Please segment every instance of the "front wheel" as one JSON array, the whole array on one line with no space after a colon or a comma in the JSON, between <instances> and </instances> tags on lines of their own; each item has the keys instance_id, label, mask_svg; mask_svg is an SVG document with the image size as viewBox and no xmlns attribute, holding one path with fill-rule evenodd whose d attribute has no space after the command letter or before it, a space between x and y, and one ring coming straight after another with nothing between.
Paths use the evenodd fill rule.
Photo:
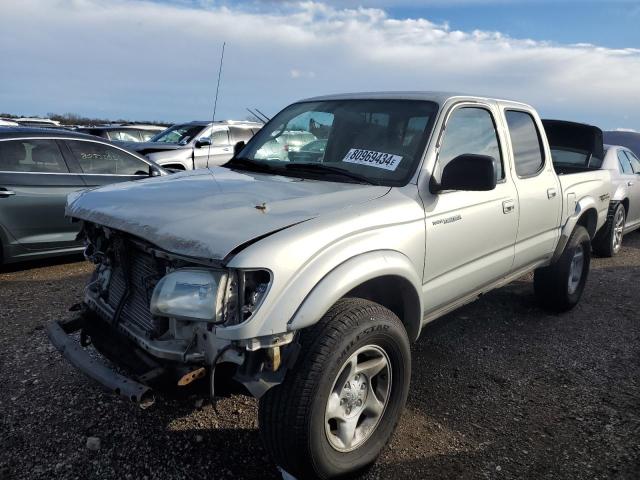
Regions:
<instances>
[{"instance_id":1,"label":"front wheel","mask_svg":"<svg viewBox=\"0 0 640 480\"><path fill-rule=\"evenodd\" d=\"M301 333L302 350L296 366L288 372L284 382L268 391L260 401L259 420L264 445L279 466L298 478L332 478L362 470L374 461L388 442L398 422L406 401L410 379L410 352L408 336L400 320L389 310L370 301L359 299L342 299L317 324Z\"/></svg>"},{"instance_id":2,"label":"front wheel","mask_svg":"<svg viewBox=\"0 0 640 480\"><path fill-rule=\"evenodd\" d=\"M534 274L534 288L537 299L545 308L558 312L567 311L574 307L579 301L585 286L589 271L591 256L591 244L589 234L583 226L578 225L573 231L563 252L557 261L551 265L537 269Z\"/></svg>"}]
</instances>

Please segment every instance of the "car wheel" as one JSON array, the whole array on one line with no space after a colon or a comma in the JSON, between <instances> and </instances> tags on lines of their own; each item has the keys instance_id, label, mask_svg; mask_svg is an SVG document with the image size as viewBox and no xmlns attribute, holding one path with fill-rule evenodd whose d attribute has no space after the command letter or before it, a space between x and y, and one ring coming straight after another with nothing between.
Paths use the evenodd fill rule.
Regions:
<instances>
[{"instance_id":1,"label":"car wheel","mask_svg":"<svg viewBox=\"0 0 640 480\"><path fill-rule=\"evenodd\" d=\"M596 254L603 257L613 257L620 251L622 244L626 219L626 210L622 204L618 204L613 210L613 214L608 216L607 223L596 236L593 246L593 249Z\"/></svg>"},{"instance_id":2,"label":"car wheel","mask_svg":"<svg viewBox=\"0 0 640 480\"><path fill-rule=\"evenodd\" d=\"M260 429L264 445L279 467L298 478L331 478L357 472L373 463L392 436L406 401L410 379L411 362L409 340L403 325L396 315L384 307L366 300L350 298L339 300L317 324L301 332L301 354L294 368L288 372L283 383L269 390L260 401L259 410Z\"/></svg>"},{"instance_id":3,"label":"car wheel","mask_svg":"<svg viewBox=\"0 0 640 480\"><path fill-rule=\"evenodd\" d=\"M580 300L589 273L591 245L589 234L585 228L579 225L574 229L564 250L559 259L551 265L536 270L534 274L534 288L537 299L544 307L557 312L567 311L574 307Z\"/></svg>"}]
</instances>

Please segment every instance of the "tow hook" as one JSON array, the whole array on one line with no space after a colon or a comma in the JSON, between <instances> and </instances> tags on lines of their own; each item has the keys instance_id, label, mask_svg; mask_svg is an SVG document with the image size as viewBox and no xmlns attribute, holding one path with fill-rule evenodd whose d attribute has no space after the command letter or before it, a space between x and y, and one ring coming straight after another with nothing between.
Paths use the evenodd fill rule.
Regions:
<instances>
[{"instance_id":1,"label":"tow hook","mask_svg":"<svg viewBox=\"0 0 640 480\"><path fill-rule=\"evenodd\" d=\"M180 378L178 382L178 386L185 386L190 384L194 381L204 377L206 373L206 370L203 366L197 369L187 373Z\"/></svg>"},{"instance_id":2,"label":"tow hook","mask_svg":"<svg viewBox=\"0 0 640 480\"><path fill-rule=\"evenodd\" d=\"M281 362L281 354L279 346L275 346L267 349L266 352L267 358L266 367L273 372L276 372L280 368Z\"/></svg>"}]
</instances>

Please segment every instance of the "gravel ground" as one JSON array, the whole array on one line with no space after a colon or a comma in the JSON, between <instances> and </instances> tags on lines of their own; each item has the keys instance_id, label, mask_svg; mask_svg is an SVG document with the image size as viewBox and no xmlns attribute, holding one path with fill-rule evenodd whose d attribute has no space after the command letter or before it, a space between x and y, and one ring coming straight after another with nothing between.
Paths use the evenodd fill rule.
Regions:
<instances>
[{"instance_id":1,"label":"gravel ground","mask_svg":"<svg viewBox=\"0 0 640 480\"><path fill-rule=\"evenodd\" d=\"M413 349L413 379L408 405L392 443L365 478L640 478L640 317L636 306L640 281L640 234L630 234L619 258L595 260L582 304L568 314L557 316L543 313L534 302L530 277L520 280L428 326ZM215 409L209 403L195 409L194 401L160 400L150 409L144 411L104 392L73 370L49 344L42 326L48 321L70 315L66 308L79 300L90 266L75 259L8 267L0 273L0 449L0 480L35 478L164 479L195 478L279 478L279 474L265 454L258 437L255 400L239 396L221 400Z\"/></svg>"}]
</instances>

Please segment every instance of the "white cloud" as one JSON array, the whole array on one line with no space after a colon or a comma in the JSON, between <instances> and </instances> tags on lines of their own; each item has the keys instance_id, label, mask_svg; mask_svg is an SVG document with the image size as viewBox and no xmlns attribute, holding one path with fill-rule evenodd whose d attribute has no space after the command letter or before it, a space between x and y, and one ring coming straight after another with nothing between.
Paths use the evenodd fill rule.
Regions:
<instances>
[{"instance_id":1,"label":"white cloud","mask_svg":"<svg viewBox=\"0 0 640 480\"><path fill-rule=\"evenodd\" d=\"M0 78L0 110L40 113L63 111L141 118L189 119L209 118L222 40L227 46L218 110L224 117L245 116L245 106L255 106L270 114L298 98L340 91L400 90L456 90L517 99L535 104L545 115L602 123L604 127L622 123L638 129L640 122L640 49L609 49L587 44L563 45L528 39L514 39L497 32L452 30L445 24L437 24L425 19L395 19L376 8L340 8L318 2L280 3L277 8L253 10L244 7L214 6L204 8L122 0L4 0L0 20L0 56L4 70Z\"/></svg>"}]
</instances>

